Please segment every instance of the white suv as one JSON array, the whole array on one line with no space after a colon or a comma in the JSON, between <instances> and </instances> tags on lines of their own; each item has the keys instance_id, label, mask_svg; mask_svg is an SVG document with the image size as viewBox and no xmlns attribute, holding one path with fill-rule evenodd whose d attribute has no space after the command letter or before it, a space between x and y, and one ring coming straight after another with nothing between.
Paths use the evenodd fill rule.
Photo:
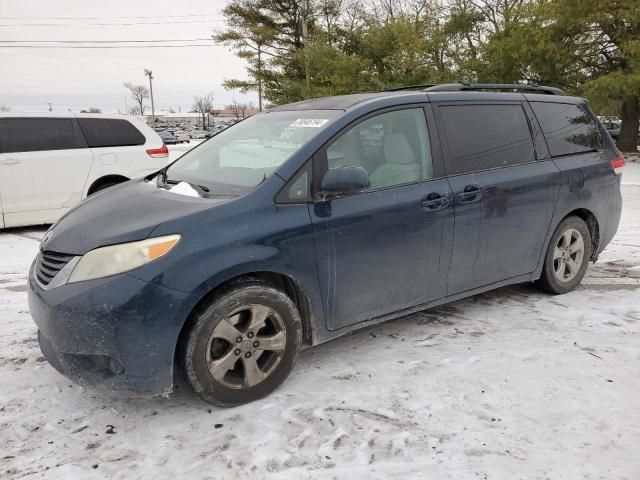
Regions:
<instances>
[{"instance_id":1,"label":"white suv","mask_svg":"<svg viewBox=\"0 0 640 480\"><path fill-rule=\"evenodd\" d=\"M85 114L34 114L0 113L0 228L53 223L71 207L87 196L110 186L157 171L169 162L168 150L158 134L137 118L121 115Z\"/></svg>"}]
</instances>

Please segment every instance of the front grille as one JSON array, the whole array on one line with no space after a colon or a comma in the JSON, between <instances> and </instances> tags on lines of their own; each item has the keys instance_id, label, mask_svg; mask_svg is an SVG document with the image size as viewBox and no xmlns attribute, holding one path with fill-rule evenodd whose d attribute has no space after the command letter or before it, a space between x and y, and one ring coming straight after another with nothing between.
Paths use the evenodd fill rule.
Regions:
<instances>
[{"instance_id":1,"label":"front grille","mask_svg":"<svg viewBox=\"0 0 640 480\"><path fill-rule=\"evenodd\" d=\"M58 273L74 256L66 254L48 251L45 251L38 254L37 262L35 271L37 279L42 285L47 286Z\"/></svg>"}]
</instances>

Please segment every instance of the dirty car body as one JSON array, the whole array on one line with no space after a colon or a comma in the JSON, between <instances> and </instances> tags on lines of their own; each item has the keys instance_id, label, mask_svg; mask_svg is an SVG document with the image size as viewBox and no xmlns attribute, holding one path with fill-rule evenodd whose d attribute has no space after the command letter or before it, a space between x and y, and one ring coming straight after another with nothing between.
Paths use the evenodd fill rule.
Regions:
<instances>
[{"instance_id":1,"label":"dirty car body","mask_svg":"<svg viewBox=\"0 0 640 480\"><path fill-rule=\"evenodd\" d=\"M163 172L122 184L87 199L63 217L46 235L29 274L29 302L44 355L55 368L79 383L143 394L171 392L179 346L195 312L239 278L260 278L284 291L300 312L303 345L315 345L362 327L509 284L538 280L543 274L545 255L558 225L569 216L579 216L589 228L590 258L594 261L616 233L621 211L619 176L612 161L619 158L610 138L581 98L537 94L470 92L385 92L318 99L281 106L247 120L201 144ZM69 282L83 257L96 249L179 235L169 252L136 268L90 279ZM549 103L580 111L590 131L569 133L560 140L545 132ZM207 151L225 160L224 180L202 184L199 163ZM329 189L328 172L335 169L353 184L366 173L364 184L346 193ZM243 139L244 128L253 121L257 130L277 129ZM234 181L234 175L246 180L246 157L256 164L250 182ZM190 194L171 191L178 183L188 184ZM487 134L472 130L483 123L491 129ZM553 148L571 150L554 155ZM181 173L170 185L172 172ZM512 130L521 121L522 130Z\"/></svg>"}]
</instances>

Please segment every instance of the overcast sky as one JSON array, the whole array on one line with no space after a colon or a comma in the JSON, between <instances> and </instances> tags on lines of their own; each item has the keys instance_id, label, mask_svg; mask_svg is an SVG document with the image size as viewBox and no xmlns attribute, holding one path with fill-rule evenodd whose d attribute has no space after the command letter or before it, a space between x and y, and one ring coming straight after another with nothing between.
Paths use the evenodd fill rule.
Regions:
<instances>
[{"instance_id":1,"label":"overcast sky","mask_svg":"<svg viewBox=\"0 0 640 480\"><path fill-rule=\"evenodd\" d=\"M124 81L148 85L148 78L143 75L145 67L153 71L153 87L156 110L172 108L188 112L193 102L193 96L214 92L216 108L233 100L257 102L257 96L222 89L221 84L225 78L246 78L245 63L225 47L212 45L210 38L213 31L225 27L220 13L227 0L191 0L187 1L149 0L0 0L0 105L10 105L13 111L47 109L47 102L52 102L55 110L70 108L74 111L89 107L97 107L106 112L124 111L127 91L123 86ZM203 39L195 41L173 41L162 44L141 42L134 45L208 45L203 47L175 48L113 48L95 49L73 48L4 48L9 45L22 45L9 42L22 41L41 47L59 45L45 42L58 41L190 40ZM102 43L101 45L123 47L122 43ZM67 47L85 45L81 43L66 43ZM127 105L131 105L131 98L126 98Z\"/></svg>"}]
</instances>

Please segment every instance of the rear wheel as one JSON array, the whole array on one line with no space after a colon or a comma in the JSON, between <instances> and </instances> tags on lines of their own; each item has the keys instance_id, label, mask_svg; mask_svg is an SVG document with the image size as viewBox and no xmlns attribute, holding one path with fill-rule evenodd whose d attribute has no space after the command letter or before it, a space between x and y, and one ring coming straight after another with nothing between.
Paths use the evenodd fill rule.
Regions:
<instances>
[{"instance_id":1,"label":"rear wheel","mask_svg":"<svg viewBox=\"0 0 640 480\"><path fill-rule=\"evenodd\" d=\"M550 293L561 294L574 290L584 276L592 253L592 245L590 233L584 221L577 217L571 216L562 221L555 231L550 243L545 257L545 261L540 279L535 282L536 286Z\"/></svg>"},{"instance_id":2,"label":"rear wheel","mask_svg":"<svg viewBox=\"0 0 640 480\"><path fill-rule=\"evenodd\" d=\"M181 348L181 363L187 378L196 393L206 401L221 406L231 406L249 402L264 397L279 386L291 371L301 344L302 332L300 315L295 305L285 293L261 281L252 280L239 283L222 293L195 314L194 323L183 338Z\"/></svg>"}]
</instances>

